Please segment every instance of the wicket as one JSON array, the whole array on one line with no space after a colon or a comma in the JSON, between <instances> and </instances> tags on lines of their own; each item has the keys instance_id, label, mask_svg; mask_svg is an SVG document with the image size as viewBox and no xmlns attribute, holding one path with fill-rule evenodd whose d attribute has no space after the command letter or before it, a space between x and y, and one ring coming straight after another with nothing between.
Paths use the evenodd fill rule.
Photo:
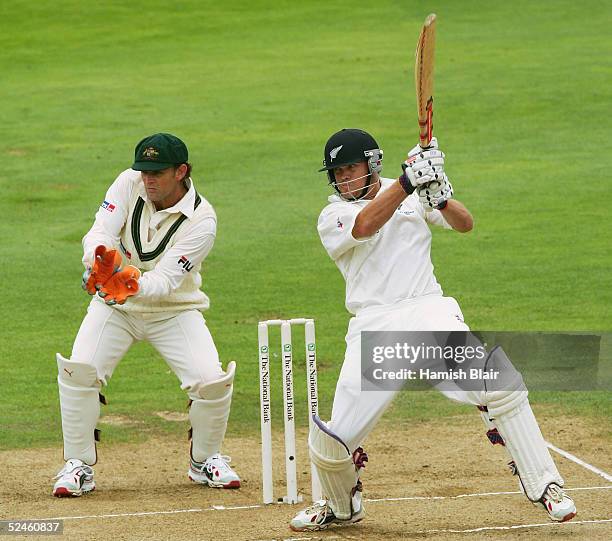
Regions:
<instances>
[{"instance_id":1,"label":"wicket","mask_svg":"<svg viewBox=\"0 0 612 541\"><path fill-rule=\"evenodd\" d=\"M263 502L267 504L273 502L272 447L270 360L268 326L280 326L281 337L283 388L285 461L287 494L278 502L297 503L303 499L298 494L296 464L296 453L293 382L293 359L291 325L304 325L305 333L306 368L308 398L309 428L311 428L313 415L318 415L318 403L315 327L313 319L298 318L286 320L270 320L258 322L259 353L261 436L262 440ZM311 485L313 502L321 498L321 490L316 471L311 464Z\"/></svg>"}]
</instances>

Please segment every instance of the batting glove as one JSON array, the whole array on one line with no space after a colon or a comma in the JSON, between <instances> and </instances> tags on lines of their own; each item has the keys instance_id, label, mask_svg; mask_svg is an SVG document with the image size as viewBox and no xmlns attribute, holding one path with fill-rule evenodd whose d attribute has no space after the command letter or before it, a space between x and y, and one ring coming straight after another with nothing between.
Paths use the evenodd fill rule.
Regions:
<instances>
[{"instance_id":1,"label":"batting glove","mask_svg":"<svg viewBox=\"0 0 612 541\"><path fill-rule=\"evenodd\" d=\"M428 184L420 186L417 190L420 202L427 213L435 209L440 210L447 206L447 201L453 198L453 189L446 175L444 174L443 179L432 181Z\"/></svg>"},{"instance_id":2,"label":"batting glove","mask_svg":"<svg viewBox=\"0 0 612 541\"><path fill-rule=\"evenodd\" d=\"M425 149L418 145L409 151L407 159L402 165L403 173L399 180L407 194L412 193L415 189L424 184L434 181L438 181L442 179L444 174L444 153L439 150L436 138L432 138L430 146Z\"/></svg>"}]
</instances>

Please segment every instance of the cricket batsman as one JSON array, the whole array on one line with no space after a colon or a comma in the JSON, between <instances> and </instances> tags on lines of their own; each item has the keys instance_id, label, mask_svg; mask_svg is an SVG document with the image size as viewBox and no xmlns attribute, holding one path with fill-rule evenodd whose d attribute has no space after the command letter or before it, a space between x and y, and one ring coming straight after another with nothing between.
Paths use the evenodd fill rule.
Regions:
<instances>
[{"instance_id":1,"label":"cricket batsman","mask_svg":"<svg viewBox=\"0 0 612 541\"><path fill-rule=\"evenodd\" d=\"M96 214L94 224L83 239L84 288L92 298L73 345L70 359L57 354L59 396L61 410L65 464L56 477L52 495L57 497L80 496L95 489L93 465L97 462L96 438L102 386L107 386L116 366L135 341L147 340L158 351L176 375L190 400L191 448L188 477L197 483L219 488L238 488L241 480L229 465L230 459L220 453L229 417L236 363L230 362L224 372L214 343L201 312L209 307L209 299L202 289L201 267L215 240L217 219L212 206L196 189L192 180L187 147L178 137L167 133L157 133L141 140L136 146L134 163L113 182Z\"/></svg>"},{"instance_id":2,"label":"cricket batsman","mask_svg":"<svg viewBox=\"0 0 612 541\"><path fill-rule=\"evenodd\" d=\"M435 277L430 255L431 239L430 224L468 233L473 227L473 219L466 207L453 198L453 189L445 172L445 157L434 138L427 150L417 146L409 152L402 176L395 180L381 177L383 152L370 134L358 129L344 129L330 136L324 150L324 170L335 191L318 219L318 230L322 243L346 280L346 309L354 315L347 330L345 357L335 392L331 420L326 423L315 417L309 440L310 457L320 479L324 498L297 514L289 525L296 531L324 529L331 525L345 525L361 521L365 516L359 472L367 458L361 446L398 391L361 391L361 331L469 331L455 298L445 297ZM568 521L576 515L575 503L562 490L564 482L549 453L529 403L526 389L520 377L514 387L495 391L477 390L459 392L441 391L450 398L478 406L492 442L504 444L523 491L532 502L543 507L553 521ZM495 354L504 355L500 347Z\"/></svg>"}]
</instances>

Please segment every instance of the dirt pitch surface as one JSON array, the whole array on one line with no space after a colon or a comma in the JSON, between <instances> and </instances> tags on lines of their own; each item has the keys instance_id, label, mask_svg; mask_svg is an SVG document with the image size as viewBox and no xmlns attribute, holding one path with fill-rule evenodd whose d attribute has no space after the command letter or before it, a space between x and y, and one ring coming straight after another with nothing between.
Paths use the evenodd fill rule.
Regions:
<instances>
[{"instance_id":1,"label":"dirt pitch surface","mask_svg":"<svg viewBox=\"0 0 612 541\"><path fill-rule=\"evenodd\" d=\"M52 449L0 452L0 519L64 518L64 539L136 540L225 540L246 541L344 539L376 540L415 539L455 540L494 539L503 540L552 539L612 540L612 483L565 458L554 456L580 512L572 523L552 524L543 510L530 504L518 491L516 479L507 472L505 452L485 439L479 418L456 417L441 423L382 424L371 436L366 449L371 459L363 476L367 516L360 524L318 532L291 533L286 524L301 506L277 505L261 506L259 439L228 437L225 451L233 457L233 464L244 479L241 490L216 490L191 483L186 476L188 444L168 439L150 439L146 444L99 445L100 462L95 466L97 491L81 498L59 499L51 497L52 478L61 465L60 450ZM552 443L610 474L612 461L607 444L599 439L597 426L570 417L542 423L544 433ZM276 492L281 495L284 457L279 436L275 443ZM306 503L309 498L309 468L305 460L307 454L302 448L298 472ZM301 441L305 441L306 432L300 432ZM540 413L542 419L553 417Z\"/></svg>"}]
</instances>

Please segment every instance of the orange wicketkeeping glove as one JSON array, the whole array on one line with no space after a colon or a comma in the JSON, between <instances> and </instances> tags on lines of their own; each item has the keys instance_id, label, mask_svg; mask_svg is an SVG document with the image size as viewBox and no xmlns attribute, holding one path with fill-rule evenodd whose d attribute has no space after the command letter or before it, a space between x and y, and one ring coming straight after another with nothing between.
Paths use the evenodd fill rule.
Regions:
<instances>
[{"instance_id":1,"label":"orange wicketkeeping glove","mask_svg":"<svg viewBox=\"0 0 612 541\"><path fill-rule=\"evenodd\" d=\"M95 248L94 259L94 263L92 268L85 271L83 278L83 288L91 295L95 295L96 291L100 289L103 284L121 267L122 261L121 255L115 249L108 250L105 246L101 245Z\"/></svg>"},{"instance_id":2,"label":"orange wicketkeeping glove","mask_svg":"<svg viewBox=\"0 0 612 541\"><path fill-rule=\"evenodd\" d=\"M135 295L139 289L138 281L141 275L139 269L133 266L129 265L119 271L113 274L104 284L100 289L98 295L104 299L106 304L110 305L119 304L124 304L128 297Z\"/></svg>"}]
</instances>

